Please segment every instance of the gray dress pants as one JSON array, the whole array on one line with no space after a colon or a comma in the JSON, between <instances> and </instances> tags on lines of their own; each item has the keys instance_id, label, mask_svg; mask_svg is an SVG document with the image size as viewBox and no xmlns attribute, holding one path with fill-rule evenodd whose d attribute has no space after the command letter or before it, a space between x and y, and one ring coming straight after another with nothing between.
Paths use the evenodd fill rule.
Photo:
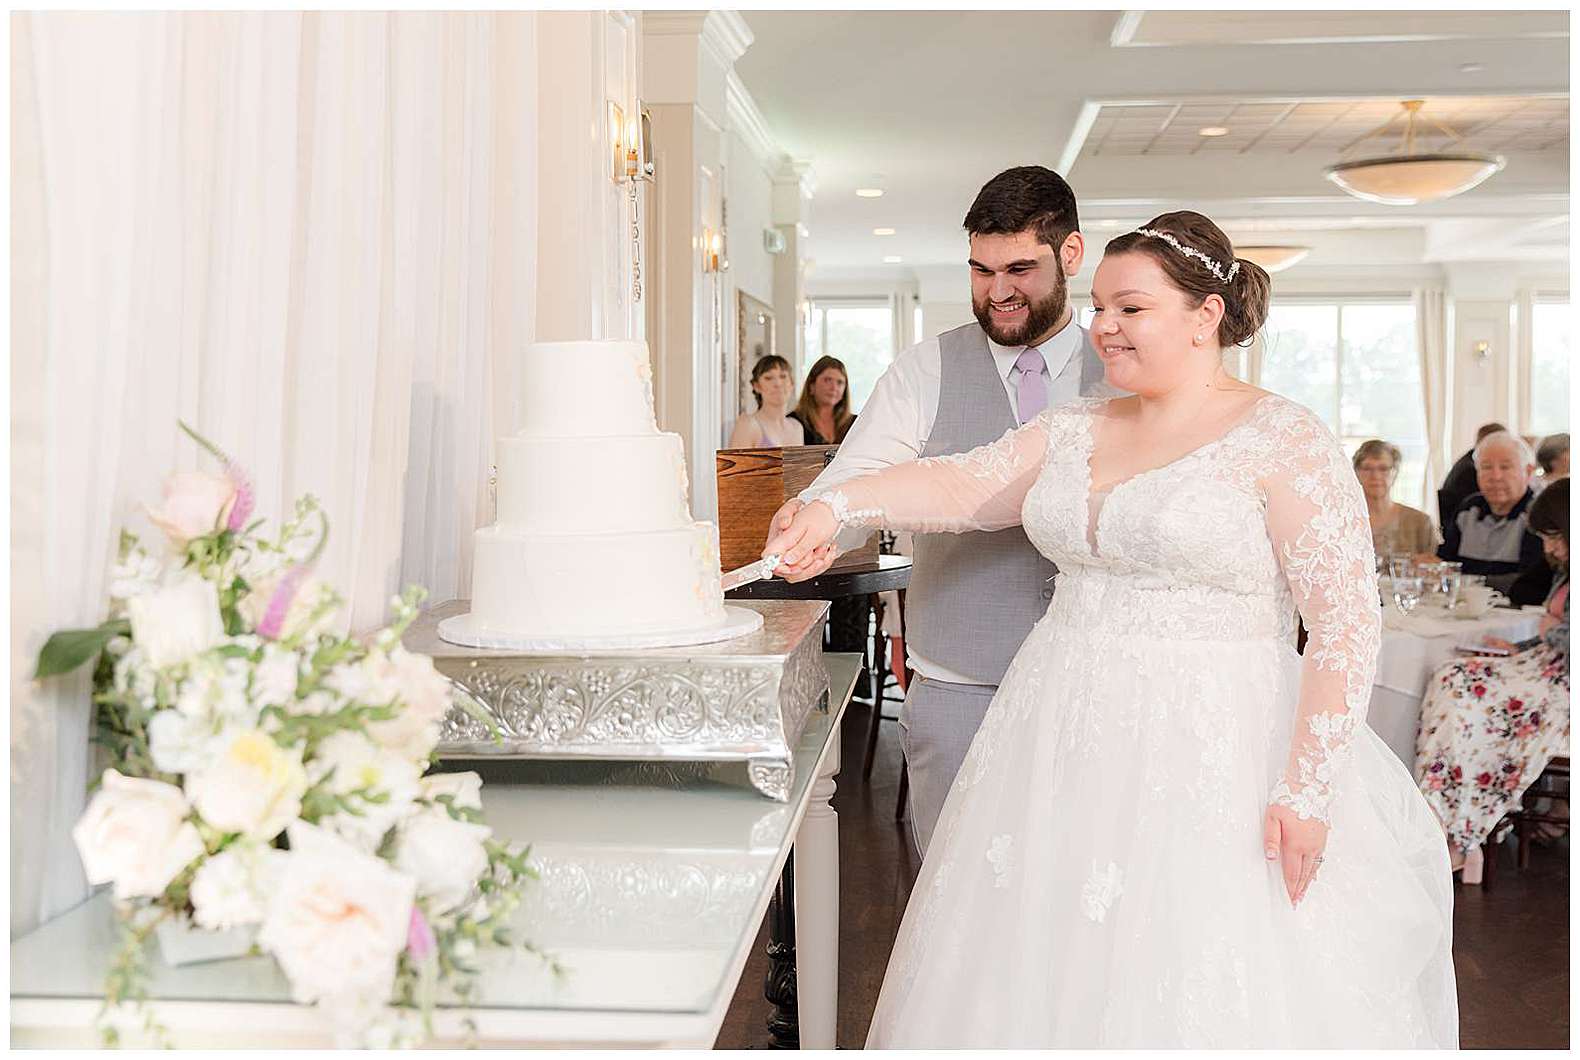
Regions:
<instances>
[{"instance_id":1,"label":"gray dress pants","mask_svg":"<svg viewBox=\"0 0 1580 1060\"><path fill-rule=\"evenodd\" d=\"M923 678L918 674L914 678L900 713L901 744L909 775L909 816L912 835L922 856L926 853L944 803L976 733L997 690L996 686L952 683Z\"/></svg>"}]
</instances>

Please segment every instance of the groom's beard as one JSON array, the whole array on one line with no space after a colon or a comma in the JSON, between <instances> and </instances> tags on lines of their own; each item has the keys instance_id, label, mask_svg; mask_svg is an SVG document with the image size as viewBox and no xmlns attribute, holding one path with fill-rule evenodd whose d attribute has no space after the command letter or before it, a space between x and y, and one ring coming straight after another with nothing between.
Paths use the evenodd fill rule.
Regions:
<instances>
[{"instance_id":1,"label":"groom's beard","mask_svg":"<svg viewBox=\"0 0 1580 1060\"><path fill-rule=\"evenodd\" d=\"M1002 346L1026 345L1056 326L1065 313L1067 301L1067 281L1061 270L1058 275L1056 288L1043 300L1029 305L1025 324L1006 328L994 321L989 301L973 302L974 315L991 340Z\"/></svg>"}]
</instances>

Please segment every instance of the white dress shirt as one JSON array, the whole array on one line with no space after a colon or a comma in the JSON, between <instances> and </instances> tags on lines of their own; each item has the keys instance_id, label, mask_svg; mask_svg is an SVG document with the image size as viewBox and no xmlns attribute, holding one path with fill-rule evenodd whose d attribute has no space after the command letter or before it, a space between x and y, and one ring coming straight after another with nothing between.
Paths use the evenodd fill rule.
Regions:
<instances>
[{"instance_id":1,"label":"white dress shirt","mask_svg":"<svg viewBox=\"0 0 1580 1060\"><path fill-rule=\"evenodd\" d=\"M921 457L936 419L940 393L941 347L936 336L903 350L880 378L833 460L799 498L804 502L848 479ZM1073 400L1080 394L1081 356L1087 336L1072 314L1065 327L1038 346L1045 362L1043 372L1050 407ZM1005 398L1012 418L1018 423L1017 387L1022 371L1014 364L1026 346L1002 346L989 339L989 347L1005 388ZM975 683L908 650L910 666L922 676L937 680L969 684ZM874 532L869 528L843 530L836 539L837 551L843 553L859 546Z\"/></svg>"}]
</instances>

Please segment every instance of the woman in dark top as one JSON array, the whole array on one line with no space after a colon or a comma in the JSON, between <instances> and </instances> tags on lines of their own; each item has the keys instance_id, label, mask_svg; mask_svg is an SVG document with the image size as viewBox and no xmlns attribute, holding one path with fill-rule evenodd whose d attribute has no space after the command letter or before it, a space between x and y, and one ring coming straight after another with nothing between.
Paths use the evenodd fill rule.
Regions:
<instances>
[{"instance_id":1,"label":"woman in dark top","mask_svg":"<svg viewBox=\"0 0 1580 1060\"><path fill-rule=\"evenodd\" d=\"M842 362L831 356L822 356L812 367L806 378L797 406L789 415L803 425L806 445L838 444L843 441L856 417L851 413L847 371Z\"/></svg>"},{"instance_id":2,"label":"woman in dark top","mask_svg":"<svg viewBox=\"0 0 1580 1060\"><path fill-rule=\"evenodd\" d=\"M1544 490L1531 505L1529 527L1540 537L1546 558L1559 575L1546 603L1539 635L1517 645L1487 637L1487 646L1503 655L1478 655L1444 665L1431 676L1424 702L1416 758L1416 775L1422 790L1445 826L1453 867L1465 869L1463 883L1479 883L1483 866L1480 847L1555 755L1568 755L1570 729L1569 676L1568 480L1563 478Z\"/></svg>"}]
</instances>

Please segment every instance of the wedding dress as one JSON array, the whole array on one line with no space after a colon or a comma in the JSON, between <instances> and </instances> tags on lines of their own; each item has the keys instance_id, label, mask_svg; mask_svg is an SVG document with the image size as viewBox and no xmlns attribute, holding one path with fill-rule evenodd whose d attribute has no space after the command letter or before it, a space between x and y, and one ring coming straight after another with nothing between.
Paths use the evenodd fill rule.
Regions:
<instances>
[{"instance_id":1,"label":"wedding dress","mask_svg":"<svg viewBox=\"0 0 1580 1060\"><path fill-rule=\"evenodd\" d=\"M1018 523L1060 570L1053 600L1012 663L953 786L899 932L869 1034L868 1047L1457 1047L1458 1018L1451 954L1452 884L1442 831L1403 765L1364 723L1381 626L1368 522L1360 489L1335 439L1307 409L1267 395L1226 435L1093 495L1089 464L1098 399L1058 406L992 444L961 455L915 461L847 482L827 498L848 524L935 532L1001 528ZM1264 859L1263 822L1270 801L1331 824L1324 860L1299 908L1292 908L1278 863ZM1295 653L1296 606L1310 634L1303 658Z\"/></svg>"}]
</instances>

